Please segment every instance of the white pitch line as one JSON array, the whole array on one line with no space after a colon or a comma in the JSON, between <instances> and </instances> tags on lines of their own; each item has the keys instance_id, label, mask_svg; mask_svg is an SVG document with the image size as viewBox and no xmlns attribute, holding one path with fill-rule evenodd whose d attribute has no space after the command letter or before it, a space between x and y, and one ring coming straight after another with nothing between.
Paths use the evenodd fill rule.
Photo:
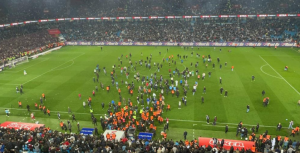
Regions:
<instances>
[{"instance_id":1,"label":"white pitch line","mask_svg":"<svg viewBox=\"0 0 300 153\"><path fill-rule=\"evenodd\" d=\"M193 140L194 138L194 132L195 130L193 128ZM198 124L193 124L193 127L196 125Z\"/></svg>"},{"instance_id":2,"label":"white pitch line","mask_svg":"<svg viewBox=\"0 0 300 153\"><path fill-rule=\"evenodd\" d=\"M21 84L13 84L0 83L1 84L5 85L9 85L16 86L17 85L17 86Z\"/></svg>"},{"instance_id":3,"label":"white pitch line","mask_svg":"<svg viewBox=\"0 0 300 153\"><path fill-rule=\"evenodd\" d=\"M162 63L164 59L168 52L166 52L164 56L163 55L163 59L158 63L161 64ZM157 68L155 72L154 70L154 73L158 71L158 70Z\"/></svg>"},{"instance_id":4,"label":"white pitch line","mask_svg":"<svg viewBox=\"0 0 300 153\"><path fill-rule=\"evenodd\" d=\"M262 66L261 65L260 69L263 73L267 75L278 79L282 79L282 78L275 76L272 75L265 72L264 72L262 68L265 66L267 66L267 64L266 64Z\"/></svg>"},{"instance_id":5,"label":"white pitch line","mask_svg":"<svg viewBox=\"0 0 300 153\"><path fill-rule=\"evenodd\" d=\"M278 76L280 76L280 78L284 80L297 94L298 92L298 95L300 95L299 91L298 91L285 79L271 66L266 60L259 55L259 56L269 67L270 65L270 69L271 67L275 73L277 73Z\"/></svg>"},{"instance_id":6,"label":"white pitch line","mask_svg":"<svg viewBox=\"0 0 300 153\"><path fill-rule=\"evenodd\" d=\"M50 70L45 72L40 75L39 75L28 81L22 84L24 85L36 79L37 78L38 78L47 73L52 71L61 66L67 63L68 62L69 62L83 55L84 54L86 53L84 53L80 55L68 61L67 61L64 63L54 68L50 69Z\"/></svg>"},{"instance_id":7,"label":"white pitch line","mask_svg":"<svg viewBox=\"0 0 300 153\"><path fill-rule=\"evenodd\" d=\"M48 58L44 59L44 60L34 64L27 67L21 69L26 69L30 67L34 66L47 60L49 60L49 58ZM8 73L6 72L11 73L17 73L22 71L24 70L20 70L16 71L2 71L4 72ZM26 63L21 63L24 64ZM17 64L20 65L22 64Z\"/></svg>"},{"instance_id":8,"label":"white pitch line","mask_svg":"<svg viewBox=\"0 0 300 153\"><path fill-rule=\"evenodd\" d=\"M215 127L219 127L224 128L224 126L212 125L202 124L202 126L206 126ZM227 128L237 128L235 127L227 126L229 127Z\"/></svg>"},{"instance_id":9,"label":"white pitch line","mask_svg":"<svg viewBox=\"0 0 300 153\"><path fill-rule=\"evenodd\" d=\"M26 67L22 69L26 69L30 67L34 66L47 60L49 60L49 58L48 58L44 59L44 60L39 62L27 67ZM20 71L16 71L15 73L20 72L23 70L18 70Z\"/></svg>"},{"instance_id":10,"label":"white pitch line","mask_svg":"<svg viewBox=\"0 0 300 153\"><path fill-rule=\"evenodd\" d=\"M60 70L62 70L72 66L74 63L73 59L72 61L72 64L69 65L65 67L57 69L55 69L55 71Z\"/></svg>"},{"instance_id":11,"label":"white pitch line","mask_svg":"<svg viewBox=\"0 0 300 153\"><path fill-rule=\"evenodd\" d=\"M295 48L289 48L291 49L298 52L299 54L300 52L300 51L293 49Z\"/></svg>"},{"instance_id":12,"label":"white pitch line","mask_svg":"<svg viewBox=\"0 0 300 153\"><path fill-rule=\"evenodd\" d=\"M173 119L169 119L170 121L174 121L189 122L193 122L204 123L208 123L205 121L201 121L187 120ZM217 122L217 124L222 124L226 125L224 124L228 125L226 124L231 125L236 125L237 127L238 123L223 123ZM276 125L272 126L262 125L259 126L262 127L276 127ZM255 126L257 125L244 124L242 125L251 126Z\"/></svg>"},{"instance_id":13,"label":"white pitch line","mask_svg":"<svg viewBox=\"0 0 300 153\"><path fill-rule=\"evenodd\" d=\"M84 115L89 114L91 113L72 113L74 112L70 113L62 111L50 111L52 112L59 113L57 112L64 114L79 114ZM19 110L26 110L27 112L27 109L23 109L13 108L6 108L0 107L0 109L4 109ZM41 110L30 110L30 112L41 112ZM106 115L104 114L93 114L96 115Z\"/></svg>"},{"instance_id":14,"label":"white pitch line","mask_svg":"<svg viewBox=\"0 0 300 153\"><path fill-rule=\"evenodd\" d=\"M174 121L189 122L205 123L207 122L205 121L201 121L187 120L173 119L169 119L170 121ZM217 122L217 124L236 125L237 127L237 123L223 123ZM50 111L53 112L57 112L65 114L69 114L68 112L60 111ZM276 128L275 124L274 126L259 125L261 126L259 127L272 127ZM26 109L11 108L8 109L16 110L28 110ZM70 113L73 114L91 114L89 113ZM242 125L251 126L255 126L257 125L244 124ZM36 112L38 112L41 110L31 110L32 113L32 111ZM203 124L205 125L201 124L204 126L214 126L212 125L207 125ZM0 109L7 109L9 108L6 108L0 107ZM104 114L93 114L96 115L106 115ZM198 124L193 124L193 126L196 125ZM285 128L289 128L287 127L282 127ZM223 125L222 127L224 127Z\"/></svg>"},{"instance_id":15,"label":"white pitch line","mask_svg":"<svg viewBox=\"0 0 300 153\"><path fill-rule=\"evenodd\" d=\"M164 61L163 60L168 52L166 52L163 58L158 64L160 64ZM156 66L155 65L156 70L152 73L156 73L158 70ZM144 75L140 73L140 75L146 76L148 75ZM154 67L154 66L153 65L153 67ZM150 70L149 69L149 71L150 71ZM163 76L164 76L164 75L163 74ZM166 74L166 76L167 76L167 75Z\"/></svg>"}]
</instances>

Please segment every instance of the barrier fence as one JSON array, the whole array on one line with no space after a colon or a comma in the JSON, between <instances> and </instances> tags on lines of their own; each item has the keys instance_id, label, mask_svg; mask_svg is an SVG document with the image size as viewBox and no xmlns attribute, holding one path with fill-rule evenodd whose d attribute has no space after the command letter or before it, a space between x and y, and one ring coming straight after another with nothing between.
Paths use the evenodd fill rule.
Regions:
<instances>
[{"instance_id":1,"label":"barrier fence","mask_svg":"<svg viewBox=\"0 0 300 153\"><path fill-rule=\"evenodd\" d=\"M202 47L209 46L214 47L221 46L236 47L234 46L241 47L254 47L252 46L259 47L276 47L274 46L281 47L296 47L298 43L278 42L273 43L267 42L242 42L244 43L238 42L226 42L222 43L214 42L98 42L78 41L69 41L64 43L66 44L64 45L83 46L187 46Z\"/></svg>"}]
</instances>

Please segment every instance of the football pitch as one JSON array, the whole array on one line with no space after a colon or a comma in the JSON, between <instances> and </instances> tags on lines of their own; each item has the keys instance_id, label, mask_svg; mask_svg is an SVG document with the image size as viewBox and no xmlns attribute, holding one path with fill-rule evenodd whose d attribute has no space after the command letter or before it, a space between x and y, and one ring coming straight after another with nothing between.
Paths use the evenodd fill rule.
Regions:
<instances>
[{"instance_id":1,"label":"football pitch","mask_svg":"<svg viewBox=\"0 0 300 153\"><path fill-rule=\"evenodd\" d=\"M187 93L187 107L183 103L180 110L178 104L184 94L182 85L178 85L180 93L179 98L165 93L165 103L171 105L171 111L164 111L162 116L169 119L169 125L168 138L178 140L183 138L183 132L187 131L189 140L198 136L234 139L241 139L235 137L237 125L241 120L251 133L250 128L258 123L260 124L258 135L268 130L271 135L291 135L287 128L290 121L295 120L294 128L300 123L300 107L297 103L300 98L300 54L296 49L288 48L275 48L229 47L203 47L186 50L180 47L170 47L167 53L167 47L150 47L104 46L102 52L100 47L88 46L67 46L59 50L17 66L0 73L0 122L8 121L31 122L30 113L26 109L26 104L30 105L31 112L34 112L37 121L55 130L60 130L57 112L61 114L62 121L72 120L71 115L68 111L69 106L82 127L93 127L88 107L84 108L83 103L90 95L92 99L92 108L97 119L107 113L108 103L112 101L119 101L119 96L116 86L112 86L110 75L113 65L117 66L115 79L119 84L122 97L131 99L134 105L138 104L135 99L138 95L138 86L141 86L141 82L137 82L134 78L135 73L139 72L141 76L149 77L156 72L158 79L161 74L164 79L169 79L169 69L173 70L178 69L182 71L187 68L191 71L199 70L199 74L206 73L205 79L198 80L196 74L188 79L189 89ZM35 109L34 104L38 102L43 92L46 96L45 106L51 110L51 116L45 115L40 111ZM131 68L128 80L124 72L121 76L119 65L130 67L129 60L124 56L132 54L131 60L136 69ZM129 95L126 84L121 84L122 80L129 83L134 82L135 87L133 96ZM145 61L152 53L151 69L139 65L139 60ZM98 82L93 82L94 70L98 64L101 70ZM212 59L211 63L203 62L202 55L210 55ZM270 97L270 104L264 108L262 100L266 97ZM16 86L23 84L23 94L16 93ZM100 87L100 82L104 84L104 88L110 84L111 89L109 93ZM192 94L192 87L197 80L198 86L195 95ZM220 94L221 87L228 91L228 98ZM276 130L276 126L280 122L284 127L280 132ZM6 117L4 112L6 108L10 109L11 117ZM163 130L163 125L159 125L156 138L160 138L159 132ZM164 65L159 72L153 62ZM182 76L175 74L174 80L183 80ZM206 123L205 115L210 115L210 124ZM91 92L95 90L95 86L100 88L93 97ZM176 55L189 56L182 61ZM217 116L217 124L212 126L214 116ZM169 60L170 64L165 59L173 55L173 62ZM229 125L229 132L225 134L225 125ZM23 108L18 108L18 101L22 102ZM250 112L246 112L246 105L250 105ZM106 67L107 75L103 74L103 67ZM101 108L101 102L105 102L105 109ZM73 122L73 132L76 128L77 123ZM204 85L206 89L206 94L202 94ZM255 81L252 81L251 75L255 75ZM199 66L195 68L195 62L199 62ZM27 75L23 75L23 70L27 70ZM264 89L266 93L265 97L261 93ZM285 66L289 67L288 71L284 71ZM82 99L77 98L80 92ZM122 65L117 57L121 57ZM98 130L102 128L98 122ZM204 103L200 102L203 95ZM222 84L218 81L221 76ZM160 90L155 91L159 96ZM211 71L211 78L207 75ZM221 63L216 62L218 57ZM213 70L212 63L216 64ZM233 65L235 70L230 70ZM145 102L147 96L143 96ZM196 58L196 54L201 55Z\"/></svg>"}]
</instances>

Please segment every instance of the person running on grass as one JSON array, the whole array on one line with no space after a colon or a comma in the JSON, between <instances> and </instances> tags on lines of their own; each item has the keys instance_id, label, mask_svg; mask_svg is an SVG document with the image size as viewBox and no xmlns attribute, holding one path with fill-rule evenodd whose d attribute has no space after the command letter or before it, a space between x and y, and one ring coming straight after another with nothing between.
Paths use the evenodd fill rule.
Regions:
<instances>
[{"instance_id":1,"label":"person running on grass","mask_svg":"<svg viewBox=\"0 0 300 153\"><path fill-rule=\"evenodd\" d=\"M209 123L209 119L210 119L208 114L207 116L206 114L206 120L208 125Z\"/></svg>"},{"instance_id":2,"label":"person running on grass","mask_svg":"<svg viewBox=\"0 0 300 153\"><path fill-rule=\"evenodd\" d=\"M220 89L220 94L222 95L224 89L223 88L222 86Z\"/></svg>"},{"instance_id":3,"label":"person running on grass","mask_svg":"<svg viewBox=\"0 0 300 153\"><path fill-rule=\"evenodd\" d=\"M252 75L252 81L255 81L255 77L256 76Z\"/></svg>"},{"instance_id":4,"label":"person running on grass","mask_svg":"<svg viewBox=\"0 0 300 153\"><path fill-rule=\"evenodd\" d=\"M225 90L225 96L223 97L227 97L228 96L228 92L229 91Z\"/></svg>"}]
</instances>

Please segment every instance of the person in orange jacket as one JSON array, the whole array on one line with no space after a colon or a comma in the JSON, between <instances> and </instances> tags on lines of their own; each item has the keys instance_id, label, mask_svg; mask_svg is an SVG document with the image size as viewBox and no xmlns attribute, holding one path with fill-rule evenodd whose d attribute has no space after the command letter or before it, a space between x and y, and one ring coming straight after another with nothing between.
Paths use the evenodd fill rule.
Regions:
<instances>
[{"instance_id":1,"label":"person in orange jacket","mask_svg":"<svg viewBox=\"0 0 300 153\"><path fill-rule=\"evenodd\" d=\"M292 129L290 136L296 137L295 136L295 129Z\"/></svg>"},{"instance_id":2,"label":"person in orange jacket","mask_svg":"<svg viewBox=\"0 0 300 153\"><path fill-rule=\"evenodd\" d=\"M299 127L298 125L295 129L295 132L298 136L299 134Z\"/></svg>"},{"instance_id":3,"label":"person in orange jacket","mask_svg":"<svg viewBox=\"0 0 300 153\"><path fill-rule=\"evenodd\" d=\"M106 135L107 141L110 140L110 134L108 132Z\"/></svg>"},{"instance_id":4,"label":"person in orange jacket","mask_svg":"<svg viewBox=\"0 0 300 153\"><path fill-rule=\"evenodd\" d=\"M51 110L47 109L47 113L50 117L50 111Z\"/></svg>"},{"instance_id":5,"label":"person in orange jacket","mask_svg":"<svg viewBox=\"0 0 300 153\"><path fill-rule=\"evenodd\" d=\"M46 101L45 94L43 92L42 96L44 100L45 101Z\"/></svg>"},{"instance_id":6,"label":"person in orange jacket","mask_svg":"<svg viewBox=\"0 0 300 153\"><path fill-rule=\"evenodd\" d=\"M22 107L22 103L23 102L19 101L18 102L19 107L23 108Z\"/></svg>"},{"instance_id":7,"label":"person in orange jacket","mask_svg":"<svg viewBox=\"0 0 300 153\"><path fill-rule=\"evenodd\" d=\"M116 135L115 133L112 133L112 140L115 141Z\"/></svg>"},{"instance_id":8,"label":"person in orange jacket","mask_svg":"<svg viewBox=\"0 0 300 153\"><path fill-rule=\"evenodd\" d=\"M163 136L166 141L167 138L167 133L164 133Z\"/></svg>"},{"instance_id":9,"label":"person in orange jacket","mask_svg":"<svg viewBox=\"0 0 300 153\"><path fill-rule=\"evenodd\" d=\"M166 111L170 110L170 104L167 105L167 110Z\"/></svg>"},{"instance_id":10,"label":"person in orange jacket","mask_svg":"<svg viewBox=\"0 0 300 153\"><path fill-rule=\"evenodd\" d=\"M251 152L255 153L256 152L256 148L254 144L251 149Z\"/></svg>"}]
</instances>

